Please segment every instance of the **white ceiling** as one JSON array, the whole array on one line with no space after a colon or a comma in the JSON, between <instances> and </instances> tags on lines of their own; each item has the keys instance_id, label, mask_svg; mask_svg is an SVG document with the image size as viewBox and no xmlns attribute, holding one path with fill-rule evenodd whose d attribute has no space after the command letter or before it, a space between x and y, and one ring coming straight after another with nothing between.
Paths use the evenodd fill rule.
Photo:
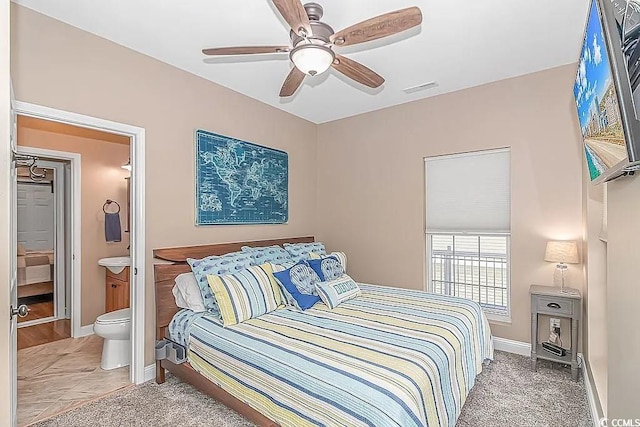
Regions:
<instances>
[{"instance_id":1,"label":"white ceiling","mask_svg":"<svg viewBox=\"0 0 640 427\"><path fill-rule=\"evenodd\" d=\"M17 3L130 48L316 123L321 123L419 99L575 62L578 58L589 0L317 0L325 9L324 21L336 31L370 17L409 6L420 6L424 17L421 27L385 39L335 50L364 64L386 78L385 84L376 91L349 80L333 70L320 76L307 78L298 92L289 99L279 99L278 92L290 68L287 55L272 55L237 58L207 58L201 52L201 48L250 45L285 45L289 43L288 32L283 21L270 1L264 0L14 0ZM410 94L403 93L403 89L436 80L440 86Z\"/></svg>"}]
</instances>

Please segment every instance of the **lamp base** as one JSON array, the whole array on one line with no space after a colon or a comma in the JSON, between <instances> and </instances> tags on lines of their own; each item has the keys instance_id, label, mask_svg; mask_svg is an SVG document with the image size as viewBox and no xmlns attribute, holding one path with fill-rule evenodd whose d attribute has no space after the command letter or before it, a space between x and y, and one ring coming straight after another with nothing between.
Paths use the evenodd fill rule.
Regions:
<instances>
[{"instance_id":1,"label":"lamp base","mask_svg":"<svg viewBox=\"0 0 640 427\"><path fill-rule=\"evenodd\" d=\"M570 292L565 291L565 272L568 268L568 266L564 263L560 263L555 267L561 271L561 280L560 293L564 294L568 293L572 293L569 291Z\"/></svg>"}]
</instances>

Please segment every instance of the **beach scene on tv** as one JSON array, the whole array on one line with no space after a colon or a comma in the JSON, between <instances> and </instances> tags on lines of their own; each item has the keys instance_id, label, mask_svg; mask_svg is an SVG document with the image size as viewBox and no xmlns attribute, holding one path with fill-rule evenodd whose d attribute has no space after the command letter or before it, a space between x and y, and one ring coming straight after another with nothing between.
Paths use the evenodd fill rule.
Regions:
<instances>
[{"instance_id":1,"label":"beach scene on tv","mask_svg":"<svg viewBox=\"0 0 640 427\"><path fill-rule=\"evenodd\" d=\"M591 180L598 178L604 171L626 159L627 155L619 105L615 87L613 83L611 68L596 4L592 1L584 42L574 87L574 92L584 144Z\"/></svg>"}]
</instances>

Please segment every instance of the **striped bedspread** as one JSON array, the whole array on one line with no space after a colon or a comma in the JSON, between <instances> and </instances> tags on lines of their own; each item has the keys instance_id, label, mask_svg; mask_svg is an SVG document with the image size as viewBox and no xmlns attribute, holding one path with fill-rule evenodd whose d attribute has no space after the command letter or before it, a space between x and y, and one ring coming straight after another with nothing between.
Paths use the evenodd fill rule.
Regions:
<instances>
[{"instance_id":1,"label":"striped bedspread","mask_svg":"<svg viewBox=\"0 0 640 427\"><path fill-rule=\"evenodd\" d=\"M184 310L176 314L170 326L172 339L186 343L191 366L217 385L282 426L454 426L484 360L493 358L493 343L488 322L479 305L467 300L395 288L361 285L363 295L332 310L321 303L304 312L284 308L225 329L215 316Z\"/></svg>"}]
</instances>

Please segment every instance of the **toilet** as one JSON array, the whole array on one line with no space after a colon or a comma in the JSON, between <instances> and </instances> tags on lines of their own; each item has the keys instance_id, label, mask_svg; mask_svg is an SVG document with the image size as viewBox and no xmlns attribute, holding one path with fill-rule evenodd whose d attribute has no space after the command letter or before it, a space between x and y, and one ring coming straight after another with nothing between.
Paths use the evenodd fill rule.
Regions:
<instances>
[{"instance_id":1,"label":"toilet","mask_svg":"<svg viewBox=\"0 0 640 427\"><path fill-rule=\"evenodd\" d=\"M104 338L101 365L102 370L109 370L130 365L131 349L130 341L131 323L131 308L125 308L100 315L96 320L93 328L96 335Z\"/></svg>"}]
</instances>

